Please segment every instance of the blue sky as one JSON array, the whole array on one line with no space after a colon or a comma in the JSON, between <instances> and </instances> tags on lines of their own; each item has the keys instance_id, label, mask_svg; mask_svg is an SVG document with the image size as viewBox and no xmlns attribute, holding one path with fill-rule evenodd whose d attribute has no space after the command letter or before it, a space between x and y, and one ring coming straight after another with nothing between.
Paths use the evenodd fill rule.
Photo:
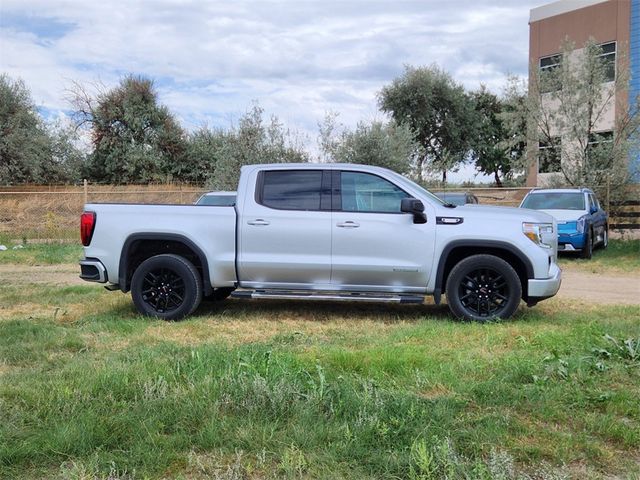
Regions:
<instances>
[{"instance_id":1,"label":"blue sky","mask_svg":"<svg viewBox=\"0 0 640 480\"><path fill-rule=\"evenodd\" d=\"M162 102L169 106L188 130L204 125L225 127L234 123L255 101L305 138L311 149L316 147L317 125L328 111L339 112L339 122L352 128L357 122L385 118L377 109L376 93L404 70L404 65L438 64L471 90L483 83L498 93L508 73L525 76L528 62L528 10L545 2L525 0L421 1L332 0L328 1L292 0L239 1L157 0L120 1L32 0L2 0L0 4L0 71L25 81L42 111L51 116L63 115L69 108L64 92L73 82L113 86L126 73L142 74L154 78Z\"/></svg>"}]
</instances>

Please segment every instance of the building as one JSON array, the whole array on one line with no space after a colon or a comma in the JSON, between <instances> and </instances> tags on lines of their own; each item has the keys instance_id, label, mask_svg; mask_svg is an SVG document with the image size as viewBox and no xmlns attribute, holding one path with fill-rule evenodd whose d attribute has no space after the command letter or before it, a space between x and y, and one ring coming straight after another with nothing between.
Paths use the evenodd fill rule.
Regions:
<instances>
[{"instance_id":1,"label":"building","mask_svg":"<svg viewBox=\"0 0 640 480\"><path fill-rule=\"evenodd\" d=\"M596 127L600 138L612 137L617 110L623 108L635 101L640 92L640 0L561 0L535 8L530 11L530 36L529 53L530 67L542 70L556 67L562 59L559 55L563 42L568 38L576 47L576 52L592 37L601 46L604 58L611 63L610 84L612 85L621 51L630 59L630 87L628 92L618 93L616 98L605 105L605 113ZM537 155L531 154L527 179L527 186L541 186L559 172L563 148L569 148L562 145L560 135L557 143L549 144L540 141ZM631 154L630 163L639 162L640 151Z\"/></svg>"}]
</instances>

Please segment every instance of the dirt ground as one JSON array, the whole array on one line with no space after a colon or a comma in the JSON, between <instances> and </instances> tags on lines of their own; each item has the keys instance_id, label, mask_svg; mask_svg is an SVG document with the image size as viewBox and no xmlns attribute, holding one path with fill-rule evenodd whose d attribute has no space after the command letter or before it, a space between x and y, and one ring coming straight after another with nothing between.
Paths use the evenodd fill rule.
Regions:
<instances>
[{"instance_id":1,"label":"dirt ground","mask_svg":"<svg viewBox=\"0 0 640 480\"><path fill-rule=\"evenodd\" d=\"M596 304L640 304L640 272L626 273L593 273L568 266L564 266L563 271L563 279L561 288L558 294L559 298L575 299ZM69 264L63 265L30 266L20 265L0 265L0 285L5 284L19 285L24 284L75 285L88 285L78 277L79 271L77 265Z\"/></svg>"}]
</instances>

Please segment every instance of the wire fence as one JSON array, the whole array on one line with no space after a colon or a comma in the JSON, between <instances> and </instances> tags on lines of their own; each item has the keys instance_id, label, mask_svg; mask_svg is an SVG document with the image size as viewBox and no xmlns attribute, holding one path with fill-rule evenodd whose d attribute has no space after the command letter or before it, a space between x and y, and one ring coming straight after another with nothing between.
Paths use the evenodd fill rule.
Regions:
<instances>
[{"instance_id":1,"label":"wire fence","mask_svg":"<svg viewBox=\"0 0 640 480\"><path fill-rule=\"evenodd\" d=\"M88 184L74 186L32 185L9 187L0 187L0 244L22 244L30 242L77 242L79 238L79 218L85 203L132 203L155 204L193 204L206 190L203 186L184 184L133 185L120 186ZM625 201L619 204L611 204L606 194L601 201L610 214L610 227L629 236L640 237L640 187L630 189ZM531 187L483 187L481 188L452 188L447 190L472 192L482 204L517 207Z\"/></svg>"}]
</instances>

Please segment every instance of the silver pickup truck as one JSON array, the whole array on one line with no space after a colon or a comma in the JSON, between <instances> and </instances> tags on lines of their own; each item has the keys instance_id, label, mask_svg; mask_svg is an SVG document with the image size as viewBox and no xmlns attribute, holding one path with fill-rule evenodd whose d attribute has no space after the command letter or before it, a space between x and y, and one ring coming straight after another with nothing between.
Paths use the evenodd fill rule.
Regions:
<instances>
[{"instance_id":1,"label":"silver pickup truck","mask_svg":"<svg viewBox=\"0 0 640 480\"><path fill-rule=\"evenodd\" d=\"M344 164L274 164L243 166L235 206L106 204L87 204L81 218L81 234L85 257L80 263L82 279L106 284L108 290L131 291L133 302L141 314L173 321L193 313L203 298L219 301L229 296L256 299L334 300L421 303L428 294L439 304L444 293L452 313L459 318L481 321L512 316L522 299L530 306L557 293L561 282L561 272L557 264L557 229L553 217L533 210L475 205L454 206L445 203L422 187L397 173L378 167Z\"/></svg>"}]
</instances>

